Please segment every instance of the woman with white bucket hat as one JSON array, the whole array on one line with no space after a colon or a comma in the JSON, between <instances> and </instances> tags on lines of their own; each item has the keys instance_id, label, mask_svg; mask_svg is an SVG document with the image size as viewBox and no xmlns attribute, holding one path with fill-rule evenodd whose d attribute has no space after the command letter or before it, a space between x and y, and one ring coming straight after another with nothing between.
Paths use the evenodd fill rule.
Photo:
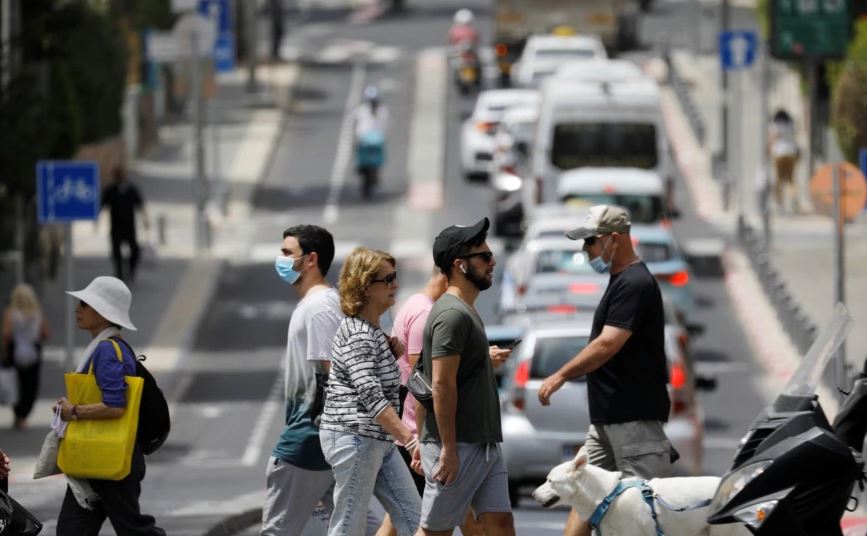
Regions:
<instances>
[{"instance_id":1,"label":"woman with white bucket hat","mask_svg":"<svg viewBox=\"0 0 867 536\"><path fill-rule=\"evenodd\" d=\"M96 278L83 290L66 292L79 300L75 310L77 326L92 335L92 340L85 349L76 369L79 373L86 372L91 365L103 398L102 403L82 405L71 404L65 397L57 401L61 421L119 418L125 412L127 387L124 376L136 376L135 356L129 344L121 343L122 361L118 360L114 347L108 338L121 339L121 328L136 330L129 315L132 298L130 290L121 280L114 277L102 276ZM155 518L140 513L139 502L142 480L145 474L145 460L137 444L133 452L131 470L128 476L118 481L89 479L85 482L79 481L74 484L90 484L91 494L84 485L85 494L68 486L57 523L57 536L97 536L107 517L118 536L165 536L165 531L155 525Z\"/></svg>"}]
</instances>

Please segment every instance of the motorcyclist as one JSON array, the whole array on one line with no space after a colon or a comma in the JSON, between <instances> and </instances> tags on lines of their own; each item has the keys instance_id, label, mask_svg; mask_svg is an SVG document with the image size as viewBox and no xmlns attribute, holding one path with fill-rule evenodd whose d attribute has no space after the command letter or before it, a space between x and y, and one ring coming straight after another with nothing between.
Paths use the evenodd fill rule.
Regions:
<instances>
[{"instance_id":1,"label":"motorcyclist","mask_svg":"<svg viewBox=\"0 0 867 536\"><path fill-rule=\"evenodd\" d=\"M469 45L474 48L478 45L479 37L478 32L473 24L474 16L471 10L464 8L457 11L454 16L452 25L449 30L448 37L449 43L452 48L456 50L460 49L463 45Z\"/></svg>"},{"instance_id":2,"label":"motorcyclist","mask_svg":"<svg viewBox=\"0 0 867 536\"><path fill-rule=\"evenodd\" d=\"M355 112L355 131L356 139L359 139L369 132L376 131L385 134L387 127L389 116L388 108L381 101L381 93L378 87L374 85L369 85L364 89L363 96L363 101L358 107Z\"/></svg>"}]
</instances>

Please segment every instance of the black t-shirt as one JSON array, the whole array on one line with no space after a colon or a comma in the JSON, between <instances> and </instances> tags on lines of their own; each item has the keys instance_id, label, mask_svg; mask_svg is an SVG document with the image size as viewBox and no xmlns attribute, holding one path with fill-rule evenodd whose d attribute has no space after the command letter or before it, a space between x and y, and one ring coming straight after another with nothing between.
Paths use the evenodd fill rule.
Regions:
<instances>
[{"instance_id":1,"label":"black t-shirt","mask_svg":"<svg viewBox=\"0 0 867 536\"><path fill-rule=\"evenodd\" d=\"M125 235L134 234L135 228L134 211L142 207L143 201L140 192L136 186L128 182L123 182L119 184L115 183L110 185L102 192L102 207L108 206L110 210L111 232L115 234L120 234Z\"/></svg>"},{"instance_id":2,"label":"black t-shirt","mask_svg":"<svg viewBox=\"0 0 867 536\"><path fill-rule=\"evenodd\" d=\"M667 387L668 375L664 344L664 315L661 295L657 281L643 262L638 262L611 276L609 285L595 312L590 340L596 339L605 325L631 330L632 334L621 349L601 367L588 375L588 393L591 422L595 424L610 424L646 420L667 421L670 405Z\"/></svg>"}]
</instances>

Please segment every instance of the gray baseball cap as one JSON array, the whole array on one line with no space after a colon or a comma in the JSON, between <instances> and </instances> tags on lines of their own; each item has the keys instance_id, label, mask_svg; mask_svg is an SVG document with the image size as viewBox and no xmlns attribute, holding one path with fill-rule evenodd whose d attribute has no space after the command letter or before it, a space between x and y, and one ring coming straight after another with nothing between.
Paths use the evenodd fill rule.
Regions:
<instances>
[{"instance_id":1,"label":"gray baseball cap","mask_svg":"<svg viewBox=\"0 0 867 536\"><path fill-rule=\"evenodd\" d=\"M581 226L566 232L566 236L571 239L577 240L614 232L623 233L629 233L631 226L631 219L628 210L622 207L614 205L596 205L591 207Z\"/></svg>"}]
</instances>

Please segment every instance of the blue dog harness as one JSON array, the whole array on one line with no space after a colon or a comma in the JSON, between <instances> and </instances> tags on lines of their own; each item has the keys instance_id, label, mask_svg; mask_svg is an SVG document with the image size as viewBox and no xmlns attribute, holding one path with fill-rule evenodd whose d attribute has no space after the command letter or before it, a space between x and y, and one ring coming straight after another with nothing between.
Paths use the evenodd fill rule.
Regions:
<instances>
[{"instance_id":1,"label":"blue dog harness","mask_svg":"<svg viewBox=\"0 0 867 536\"><path fill-rule=\"evenodd\" d=\"M613 491L607 495L597 507L591 516L589 522L597 536L601 536L601 532L600 525L607 512L616 498L630 488L635 488L640 491L645 502L649 506L654 523L657 536L665 536L659 522L654 502L659 501L661 506L668 510L679 512L706 507L711 503L710 498L693 506L681 507L674 507L665 502L662 498L656 495L647 481L642 479L631 479L627 481L619 481Z\"/></svg>"}]
</instances>

